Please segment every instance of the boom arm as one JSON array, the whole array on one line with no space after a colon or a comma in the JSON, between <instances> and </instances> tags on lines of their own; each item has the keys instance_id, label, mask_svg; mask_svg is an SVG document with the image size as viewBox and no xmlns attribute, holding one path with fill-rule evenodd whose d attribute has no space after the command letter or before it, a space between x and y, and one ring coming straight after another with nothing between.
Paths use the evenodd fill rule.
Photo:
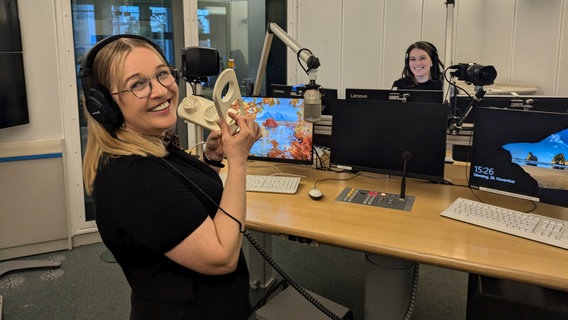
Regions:
<instances>
[{"instance_id":1,"label":"boom arm","mask_svg":"<svg viewBox=\"0 0 568 320\"><path fill-rule=\"evenodd\" d=\"M273 37L275 35L289 48L296 54L299 60L301 59L306 65L308 69L304 69L307 73L311 84L315 84L317 73L317 68L320 66L319 59L313 55L310 51L304 48L295 40L291 37L279 26L275 23L268 23L268 26L264 42L259 65L253 91L253 96L258 96L260 92L260 88L265 74L267 62Z\"/></svg>"}]
</instances>

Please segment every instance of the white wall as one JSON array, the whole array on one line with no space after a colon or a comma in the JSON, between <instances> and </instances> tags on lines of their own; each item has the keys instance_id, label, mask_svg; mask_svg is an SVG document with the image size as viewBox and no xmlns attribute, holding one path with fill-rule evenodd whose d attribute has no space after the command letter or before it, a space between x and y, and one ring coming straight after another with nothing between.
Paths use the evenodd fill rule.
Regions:
<instances>
[{"instance_id":1,"label":"white wall","mask_svg":"<svg viewBox=\"0 0 568 320\"><path fill-rule=\"evenodd\" d=\"M404 53L409 44L420 39L426 39L436 45L443 60L444 58L445 18L445 5L441 2L424 1L374 0L289 0L289 24L294 28L288 28L288 33L302 45L310 50L320 59L321 65L318 71L318 83L324 87L339 89L339 96L344 97L344 88L390 88L394 80L400 77L404 61ZM288 63L288 84L306 83L307 77L297 66L295 55L290 52Z\"/></svg>"},{"instance_id":2,"label":"white wall","mask_svg":"<svg viewBox=\"0 0 568 320\"><path fill-rule=\"evenodd\" d=\"M403 66L403 55L408 44L421 38L436 43L441 56L445 49L445 26L446 14L444 0L288 0L288 33L321 59L318 82L325 87L339 89L341 97L345 88L388 88L399 75ZM42 178L57 196L51 206L41 208L44 212L57 211L57 229L63 222L60 213L63 208L70 217L68 232L73 236L90 230L93 224L81 224L82 215L83 189L80 176L81 163L73 54L72 27L68 0L18 0L19 7L30 118L29 124L0 130L0 158L14 150L13 145L21 143L38 147L37 152L42 153L42 141L46 141L51 151L54 145L64 155L55 166L63 170L46 170L47 175ZM568 0L531 1L527 0L457 0L454 38L452 50L455 62L475 62L495 65L499 73L498 80L513 82L538 82L540 93L568 96ZM3 191L15 187L25 190L31 175L38 176L37 171L21 169L23 163L37 169L39 165L34 161L18 163L19 171L6 173L13 164L0 167L0 194L11 194ZM303 71L289 67L288 84L306 83L307 78ZM31 211L21 206L8 208L15 215L26 215ZM0 224L6 221L8 206L0 206ZM34 188L28 199L41 199L41 188ZM295 55L291 54L287 61L289 66L297 66ZM186 8L197 0L184 0ZM11 200L0 198L0 204ZM195 22L188 18L187 25ZM187 32L188 39L195 36ZM59 238L64 231L58 229Z\"/></svg>"},{"instance_id":3,"label":"white wall","mask_svg":"<svg viewBox=\"0 0 568 320\"><path fill-rule=\"evenodd\" d=\"M566 84L568 67L568 42L565 37L568 15L567 0L532 1L528 0L505 0L495 1L487 0L479 2L472 0L461 0L460 5L460 18L468 13L465 7L474 5L481 8L481 12L476 12L484 20L472 21L468 24L457 26L458 30L467 30L474 31L477 24L481 38L471 42L470 47L475 46L480 47L476 51L480 63L494 65L498 71L497 81L508 83L534 83L539 89L537 94L568 96L568 87L562 83ZM458 37L455 57L470 57L462 50L467 47L468 37Z\"/></svg>"},{"instance_id":4,"label":"white wall","mask_svg":"<svg viewBox=\"0 0 568 320\"><path fill-rule=\"evenodd\" d=\"M319 59L321 66L318 70L317 83L327 88L336 88L340 86L342 71L341 61L345 60L342 50L343 45L342 28L344 14L342 6L342 0L317 1L303 0L288 0L288 20L286 26L282 26L292 38L305 48L309 49ZM308 83L308 75L299 67L296 56L292 51L288 50L287 68L288 72L287 78L288 84Z\"/></svg>"},{"instance_id":5,"label":"white wall","mask_svg":"<svg viewBox=\"0 0 568 320\"><path fill-rule=\"evenodd\" d=\"M288 0L289 24L288 33L302 45L310 49L321 61L317 82L325 87L337 88L342 98L345 88L389 88L394 80L400 76L403 66L403 56L408 44L418 40L426 40L435 44L443 61L445 61L446 8L445 1L377 0ZM457 0L453 13L453 38L450 53L453 64L458 63L474 62L484 65L494 65L498 72L496 84L533 85L538 88L537 94L568 96L568 9L567 0L534 1L530 0ZM299 69L291 51L288 63L288 84L306 83L307 77Z\"/></svg>"},{"instance_id":6,"label":"white wall","mask_svg":"<svg viewBox=\"0 0 568 320\"><path fill-rule=\"evenodd\" d=\"M55 25L55 16L54 1L38 0L18 0L22 38L24 66L30 123L10 128L0 129L0 143L5 142L56 139L63 139L62 128L57 52L57 35Z\"/></svg>"},{"instance_id":7,"label":"white wall","mask_svg":"<svg viewBox=\"0 0 568 320\"><path fill-rule=\"evenodd\" d=\"M231 49L234 61L234 69L238 79L248 78L250 65L249 60L250 56L249 49L249 33L250 19L248 19L249 5L254 5L244 0L240 0L231 2L229 8L229 29L230 40L229 47Z\"/></svg>"},{"instance_id":8,"label":"white wall","mask_svg":"<svg viewBox=\"0 0 568 320\"><path fill-rule=\"evenodd\" d=\"M67 176L65 171L67 159L62 118L62 110L67 107L76 107L63 105L58 40L55 0L18 0L22 40L24 64L30 123L14 127L0 129L0 159L19 159L32 156L26 160L13 160L0 163L0 260L19 256L69 248Z\"/></svg>"},{"instance_id":9,"label":"white wall","mask_svg":"<svg viewBox=\"0 0 568 320\"><path fill-rule=\"evenodd\" d=\"M560 37L562 29L562 17L564 13L561 8L567 2L562 0L532 1L517 1L516 15L512 64L511 81L533 81L541 87L544 94L554 94L554 87L560 59L568 59L568 56L561 57L560 46L563 45L568 54L568 43L561 44ZM568 94L568 90L564 88L564 93Z\"/></svg>"}]
</instances>

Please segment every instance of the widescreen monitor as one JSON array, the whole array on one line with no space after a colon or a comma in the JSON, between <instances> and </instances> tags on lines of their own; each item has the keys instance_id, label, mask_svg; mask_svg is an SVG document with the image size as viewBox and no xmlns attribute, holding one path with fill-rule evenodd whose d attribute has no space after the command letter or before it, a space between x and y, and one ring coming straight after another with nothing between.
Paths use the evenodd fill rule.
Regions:
<instances>
[{"instance_id":1,"label":"widescreen monitor","mask_svg":"<svg viewBox=\"0 0 568 320\"><path fill-rule=\"evenodd\" d=\"M444 173L446 146L447 108L440 102L436 104L422 103L364 100L338 100L333 116L331 147L331 164L338 167L359 171L364 171L397 175L402 175L404 163L402 156L403 152L410 152L411 157L407 162L407 176L415 178L439 182L444 182Z\"/></svg>"},{"instance_id":2,"label":"widescreen monitor","mask_svg":"<svg viewBox=\"0 0 568 320\"><path fill-rule=\"evenodd\" d=\"M476 110L474 121L475 125L474 132L469 185L473 188L487 191L491 191L547 203L568 207L568 163L566 158L568 154L568 113L557 113L481 107Z\"/></svg>"},{"instance_id":3,"label":"widescreen monitor","mask_svg":"<svg viewBox=\"0 0 568 320\"><path fill-rule=\"evenodd\" d=\"M316 146L327 147L329 148L331 144L331 132L332 116L335 104L338 99L338 94L337 89L326 88L320 87L319 89L321 96L322 111L321 109L322 119L314 124L313 144ZM303 97L305 87L302 85L294 86L290 86L282 84L272 84L270 86L269 95L273 97Z\"/></svg>"},{"instance_id":4,"label":"widescreen monitor","mask_svg":"<svg viewBox=\"0 0 568 320\"><path fill-rule=\"evenodd\" d=\"M253 116L256 122L260 127L262 131L262 136L259 140L255 142L250 151L249 159L271 161L286 162L304 164L311 164L313 160L313 124L303 120L303 112L304 102L302 98L266 97L243 97L245 108L248 114Z\"/></svg>"},{"instance_id":5,"label":"widescreen monitor","mask_svg":"<svg viewBox=\"0 0 568 320\"><path fill-rule=\"evenodd\" d=\"M346 99L353 100L375 100L407 102L437 103L442 103L443 99L443 90L422 90L400 89L395 90L393 89L364 89L346 88Z\"/></svg>"},{"instance_id":6,"label":"widescreen monitor","mask_svg":"<svg viewBox=\"0 0 568 320\"><path fill-rule=\"evenodd\" d=\"M295 86L290 86L282 84L271 84L269 91L269 96L274 97L297 97L302 98L304 93L305 88L303 85ZM338 96L337 89L326 88L320 87L318 90L320 91L322 102L322 114L327 115L332 115L333 110L333 106L337 100Z\"/></svg>"},{"instance_id":7,"label":"widescreen monitor","mask_svg":"<svg viewBox=\"0 0 568 320\"><path fill-rule=\"evenodd\" d=\"M303 95L304 86L303 85L295 86L291 86L283 84L271 84L269 88L269 92L268 96L275 97L302 97Z\"/></svg>"}]
</instances>

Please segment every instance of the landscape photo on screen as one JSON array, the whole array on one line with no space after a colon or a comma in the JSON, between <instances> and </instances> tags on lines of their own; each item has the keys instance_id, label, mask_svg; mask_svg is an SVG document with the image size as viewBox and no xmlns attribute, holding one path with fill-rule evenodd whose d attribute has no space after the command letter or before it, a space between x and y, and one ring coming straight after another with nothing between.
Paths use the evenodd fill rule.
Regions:
<instances>
[{"instance_id":1,"label":"landscape photo on screen","mask_svg":"<svg viewBox=\"0 0 568 320\"><path fill-rule=\"evenodd\" d=\"M260 127L262 131L262 137L252 146L250 153L250 157L255 158L280 159L298 161L311 161L312 157L312 148L313 124L308 122L304 121L303 116L304 111L302 98L251 97L250 97L243 97L244 107L247 114L253 118Z\"/></svg>"},{"instance_id":2,"label":"landscape photo on screen","mask_svg":"<svg viewBox=\"0 0 568 320\"><path fill-rule=\"evenodd\" d=\"M510 143L503 146L511 155L512 161L522 167L525 172L526 172L538 182L539 188L568 190L568 163L566 157L568 154L568 128L567 129L554 133L535 143L525 142ZM558 174L561 172L565 174Z\"/></svg>"}]
</instances>

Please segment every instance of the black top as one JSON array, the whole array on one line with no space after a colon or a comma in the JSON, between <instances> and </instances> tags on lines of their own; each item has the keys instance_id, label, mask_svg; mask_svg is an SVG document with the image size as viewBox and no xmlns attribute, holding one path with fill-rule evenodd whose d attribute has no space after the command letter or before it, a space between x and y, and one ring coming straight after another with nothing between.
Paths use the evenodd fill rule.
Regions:
<instances>
[{"instance_id":1,"label":"black top","mask_svg":"<svg viewBox=\"0 0 568 320\"><path fill-rule=\"evenodd\" d=\"M97 173L93 191L96 223L104 243L112 253L121 267L132 289L132 300L131 319L247 319L250 313L248 268L241 249L237 268L233 273L218 276L204 275L183 267L168 258L163 254L172 249L196 229L209 216L213 218L217 211L217 205L220 201L223 189L222 183L217 173L206 165L181 150L169 148L170 154L164 158L212 198L213 203L162 159L156 157L126 156L113 159ZM240 226L235 222L235 229Z\"/></svg>"},{"instance_id":2,"label":"black top","mask_svg":"<svg viewBox=\"0 0 568 320\"><path fill-rule=\"evenodd\" d=\"M412 79L408 78L401 78L393 82L392 88L404 89L425 90L443 90L443 81L435 81L429 80L423 83L415 83Z\"/></svg>"}]
</instances>

